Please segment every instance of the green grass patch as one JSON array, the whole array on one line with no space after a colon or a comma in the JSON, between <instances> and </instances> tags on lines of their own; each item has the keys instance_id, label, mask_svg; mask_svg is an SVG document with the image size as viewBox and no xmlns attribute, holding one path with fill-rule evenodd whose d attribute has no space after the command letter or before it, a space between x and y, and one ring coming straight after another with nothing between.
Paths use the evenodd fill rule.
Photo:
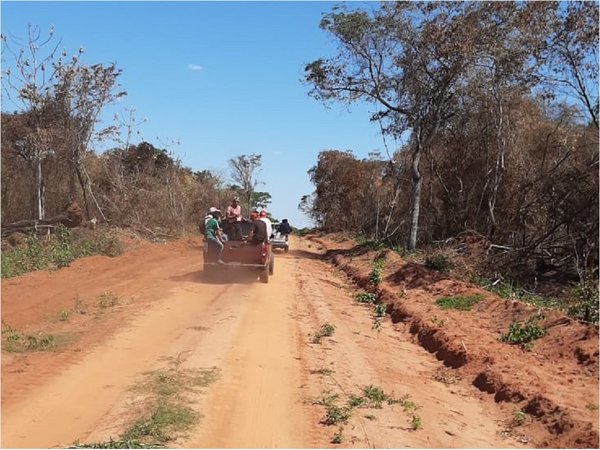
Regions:
<instances>
[{"instance_id":1,"label":"green grass patch","mask_svg":"<svg viewBox=\"0 0 600 450\"><path fill-rule=\"evenodd\" d=\"M14 353L39 352L44 351L52 351L68 342L69 338L65 335L53 335L42 332L36 333L23 333L16 330L7 325L3 325L2 332L2 349L7 352Z\"/></svg>"},{"instance_id":2,"label":"green grass patch","mask_svg":"<svg viewBox=\"0 0 600 450\"><path fill-rule=\"evenodd\" d=\"M473 294L475 295L467 296L443 297L436 300L435 304L439 307L444 310L454 309L456 310L467 311L471 310L472 306L484 299L481 294Z\"/></svg>"},{"instance_id":3,"label":"green grass patch","mask_svg":"<svg viewBox=\"0 0 600 450\"><path fill-rule=\"evenodd\" d=\"M81 449L85 448L98 449L140 449L144 448L147 449L151 449L164 448L164 446L144 443L140 441L136 440L123 440L125 439L114 440L110 439L109 441L95 443L89 444L80 444L78 443L67 448L74 449Z\"/></svg>"},{"instance_id":4,"label":"green grass patch","mask_svg":"<svg viewBox=\"0 0 600 450\"><path fill-rule=\"evenodd\" d=\"M0 269L2 278L8 278L18 276L32 271L66 267L77 258L99 254L110 256L116 256L122 253L122 246L116 234L111 231L99 231L91 233L81 230L72 230L60 225L48 241L42 240L31 234L26 237L23 245L10 248L2 252L1 265Z\"/></svg>"},{"instance_id":5,"label":"green grass patch","mask_svg":"<svg viewBox=\"0 0 600 450\"><path fill-rule=\"evenodd\" d=\"M165 443L173 439L174 434L188 429L197 422L198 416L191 407L173 402L163 402L158 404L149 416L138 419L132 426L123 433L122 439L126 441L133 441Z\"/></svg>"},{"instance_id":6,"label":"green grass patch","mask_svg":"<svg viewBox=\"0 0 600 450\"><path fill-rule=\"evenodd\" d=\"M133 389L138 393L146 396L143 409L147 411L145 415L136 419L123 433L120 437L121 440L161 446L174 439L179 434L191 428L202 416L191 407L189 395L209 385L218 379L220 372L218 368L200 369L181 369L179 359L165 369L146 373L145 380L138 384Z\"/></svg>"}]
</instances>

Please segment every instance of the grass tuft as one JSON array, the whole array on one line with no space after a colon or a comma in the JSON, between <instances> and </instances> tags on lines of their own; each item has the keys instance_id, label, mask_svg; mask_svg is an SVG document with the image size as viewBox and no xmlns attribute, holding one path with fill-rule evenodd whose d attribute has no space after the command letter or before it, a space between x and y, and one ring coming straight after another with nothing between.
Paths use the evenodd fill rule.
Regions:
<instances>
[{"instance_id":1,"label":"grass tuft","mask_svg":"<svg viewBox=\"0 0 600 450\"><path fill-rule=\"evenodd\" d=\"M473 305L483 300L483 296L480 294L473 294L475 295L467 296L443 297L436 300L435 303L437 306L444 310L452 309L464 311L470 311Z\"/></svg>"}]
</instances>

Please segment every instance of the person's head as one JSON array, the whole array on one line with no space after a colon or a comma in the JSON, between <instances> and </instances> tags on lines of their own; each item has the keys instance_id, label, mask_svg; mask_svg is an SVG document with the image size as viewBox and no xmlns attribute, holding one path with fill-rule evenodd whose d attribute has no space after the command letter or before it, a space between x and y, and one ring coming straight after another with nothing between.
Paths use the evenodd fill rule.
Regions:
<instances>
[{"instance_id":1,"label":"person's head","mask_svg":"<svg viewBox=\"0 0 600 450\"><path fill-rule=\"evenodd\" d=\"M219 219L221 215L221 211L219 209L215 208L214 207L214 211L211 211L211 215L214 216L212 217L218 220Z\"/></svg>"},{"instance_id":2,"label":"person's head","mask_svg":"<svg viewBox=\"0 0 600 450\"><path fill-rule=\"evenodd\" d=\"M267 213L266 210L262 209L264 210L261 210L259 215L262 219L263 218L267 217Z\"/></svg>"},{"instance_id":3,"label":"person's head","mask_svg":"<svg viewBox=\"0 0 600 450\"><path fill-rule=\"evenodd\" d=\"M238 196L234 196L232 199L232 205L237 206L237 205L239 202L239 198Z\"/></svg>"},{"instance_id":4,"label":"person's head","mask_svg":"<svg viewBox=\"0 0 600 450\"><path fill-rule=\"evenodd\" d=\"M288 223L288 219L284 219L283 218L282 223L286 223L287 224Z\"/></svg>"},{"instance_id":5,"label":"person's head","mask_svg":"<svg viewBox=\"0 0 600 450\"><path fill-rule=\"evenodd\" d=\"M258 214L256 211L252 211L250 215L250 219L253 221L257 219L258 219L259 215Z\"/></svg>"}]
</instances>

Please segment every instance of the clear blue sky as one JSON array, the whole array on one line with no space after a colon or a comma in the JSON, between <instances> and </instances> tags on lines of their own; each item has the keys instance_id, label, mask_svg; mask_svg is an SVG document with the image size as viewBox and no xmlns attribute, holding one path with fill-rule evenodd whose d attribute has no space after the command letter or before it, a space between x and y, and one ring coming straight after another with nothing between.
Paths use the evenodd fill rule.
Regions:
<instances>
[{"instance_id":1,"label":"clear blue sky","mask_svg":"<svg viewBox=\"0 0 600 450\"><path fill-rule=\"evenodd\" d=\"M310 221L296 209L301 196L314 191L306 171L316 163L318 153L325 149L352 150L357 157L365 157L372 151L386 152L378 127L368 121L372 106L360 105L348 109L340 104L328 109L307 95L308 89L301 81L305 64L318 58L332 56L336 51L335 43L318 27L322 13L332 11L333 2L1 2L2 34L23 39L27 36L27 24L39 25L44 33L53 25L62 47L74 55L81 45L85 48L83 64L115 62L123 72L119 83L129 95L115 107L122 112L134 108L137 119L147 119L139 128L142 138L158 147L171 149L184 165L195 170L216 170L229 177L228 159L241 154L263 154L263 166L258 178L265 183L260 189L270 193L274 199L269 211L277 218L287 217L294 226L308 226ZM355 6L377 7L375 3L351 3ZM105 116L111 116L116 109L110 108Z\"/></svg>"}]
</instances>

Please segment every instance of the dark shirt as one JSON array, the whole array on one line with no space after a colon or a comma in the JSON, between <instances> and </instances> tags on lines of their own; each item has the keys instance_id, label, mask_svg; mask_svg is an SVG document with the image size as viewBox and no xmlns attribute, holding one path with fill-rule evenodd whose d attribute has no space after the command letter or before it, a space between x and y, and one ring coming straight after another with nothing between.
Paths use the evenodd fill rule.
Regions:
<instances>
[{"instance_id":1,"label":"dark shirt","mask_svg":"<svg viewBox=\"0 0 600 450\"><path fill-rule=\"evenodd\" d=\"M261 220L257 219L253 221L252 233L252 237L251 242L254 244L259 244L263 242L268 242L267 230L267 226L265 222Z\"/></svg>"},{"instance_id":2,"label":"dark shirt","mask_svg":"<svg viewBox=\"0 0 600 450\"><path fill-rule=\"evenodd\" d=\"M279 224L278 231L282 234L287 235L285 234L290 234L292 230L290 225L288 224L290 223L282 222L283 223Z\"/></svg>"}]
</instances>

